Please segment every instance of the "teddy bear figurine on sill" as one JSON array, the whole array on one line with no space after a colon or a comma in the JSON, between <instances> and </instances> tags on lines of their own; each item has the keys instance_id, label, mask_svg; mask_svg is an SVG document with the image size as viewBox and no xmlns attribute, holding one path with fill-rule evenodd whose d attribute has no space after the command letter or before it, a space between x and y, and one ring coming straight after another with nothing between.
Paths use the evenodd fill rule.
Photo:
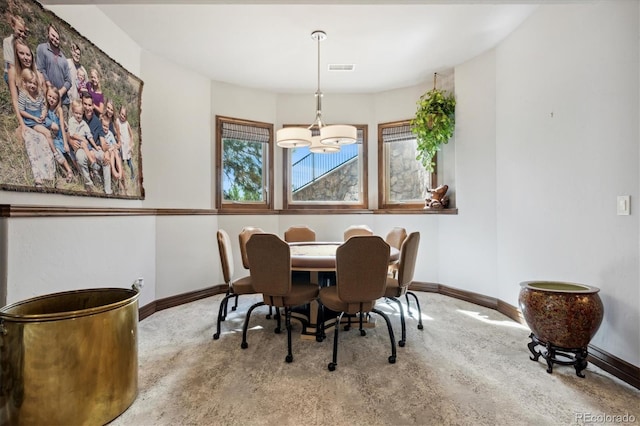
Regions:
<instances>
[{"instance_id":1,"label":"teddy bear figurine on sill","mask_svg":"<svg viewBox=\"0 0 640 426\"><path fill-rule=\"evenodd\" d=\"M425 209L438 209L447 208L449 204L449 197L445 194L448 190L448 185L442 185L434 189L426 189L430 193L430 197L425 200Z\"/></svg>"}]
</instances>

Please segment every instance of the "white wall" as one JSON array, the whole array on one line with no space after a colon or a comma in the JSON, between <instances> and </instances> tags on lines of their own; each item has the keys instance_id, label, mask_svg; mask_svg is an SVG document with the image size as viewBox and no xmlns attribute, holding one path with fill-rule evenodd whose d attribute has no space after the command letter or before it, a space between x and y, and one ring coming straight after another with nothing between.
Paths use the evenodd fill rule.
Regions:
<instances>
[{"instance_id":1,"label":"white wall","mask_svg":"<svg viewBox=\"0 0 640 426\"><path fill-rule=\"evenodd\" d=\"M640 360L639 265L637 204L639 177L638 2L619 1L564 5L542 6L495 50L456 69L456 90L460 103L456 152L460 215L441 219L441 243L445 246L445 236L457 230L467 235L458 241L452 241L447 254L441 253L441 276L451 276L445 283L467 289L477 289L479 280L495 280L496 284L483 286L480 291L516 305L520 281L541 279L577 282L599 287L605 310L604 322L592 343L637 366ZM616 216L616 195L632 195L632 216ZM483 264L476 278L467 272L448 272L454 266L450 259L454 254L458 265L477 270L479 263L498 263L494 273ZM471 152L490 171L486 174L470 164ZM495 258L480 250L472 257L468 246L496 251ZM476 227L496 227L495 238L478 231ZM495 108L495 147L491 146L491 123ZM495 102L491 95L481 85L495 85ZM479 172L476 181L470 178L474 169ZM495 161L485 154L495 150ZM479 142L482 152L472 145Z\"/></svg>"},{"instance_id":2,"label":"white wall","mask_svg":"<svg viewBox=\"0 0 640 426\"><path fill-rule=\"evenodd\" d=\"M211 166L212 148L210 88L210 81L167 60L145 51L142 55L142 77L144 81L143 102L141 122L142 132L142 153L146 194L145 207L198 208L207 209L213 207L210 183L213 170Z\"/></svg>"},{"instance_id":3,"label":"white wall","mask_svg":"<svg viewBox=\"0 0 640 426\"><path fill-rule=\"evenodd\" d=\"M145 285L139 299L141 306L155 300L155 258L148 253L155 253L155 223L144 217L129 217L112 220L96 217L77 217L52 219L28 218L10 219L8 230L9 249L7 259L7 304L45 294L78 289L109 287L129 287L137 277L145 277Z\"/></svg>"},{"instance_id":4,"label":"white wall","mask_svg":"<svg viewBox=\"0 0 640 426\"><path fill-rule=\"evenodd\" d=\"M498 197L496 193L495 102L495 54L491 51L456 68L455 76L456 106L455 168L456 172L456 199L459 212L458 216L442 216L439 221L439 234L438 245L440 249L439 270L439 282L448 285L487 295L498 296L497 274L496 208Z\"/></svg>"},{"instance_id":5,"label":"white wall","mask_svg":"<svg viewBox=\"0 0 640 426\"><path fill-rule=\"evenodd\" d=\"M156 235L156 299L160 299L205 288L223 283L221 272L215 231L218 227L218 217L209 215L198 215L196 216L161 216L157 217Z\"/></svg>"}]
</instances>

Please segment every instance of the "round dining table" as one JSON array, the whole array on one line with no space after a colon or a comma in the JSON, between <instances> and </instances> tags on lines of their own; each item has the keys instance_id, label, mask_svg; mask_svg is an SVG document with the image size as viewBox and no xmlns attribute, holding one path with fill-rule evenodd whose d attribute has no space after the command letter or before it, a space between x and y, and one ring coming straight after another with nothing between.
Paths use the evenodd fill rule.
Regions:
<instances>
[{"instance_id":1,"label":"round dining table","mask_svg":"<svg viewBox=\"0 0 640 426\"><path fill-rule=\"evenodd\" d=\"M295 242L289 243L291 258L291 270L296 271L327 272L336 270L336 249L344 242L317 242ZM397 262L400 254L399 250L390 246L390 256L389 260L390 264Z\"/></svg>"},{"instance_id":2,"label":"round dining table","mask_svg":"<svg viewBox=\"0 0 640 426\"><path fill-rule=\"evenodd\" d=\"M335 275L329 273L336 272L336 250L344 242L322 242L315 241L311 242L292 242L288 243L290 248L291 264L291 268L292 272L299 271L308 271L310 274L309 278L311 282L323 286L335 283ZM303 311L293 310L292 317L300 320L303 326L301 337L303 339L310 339L321 340L319 333L318 324L319 302L313 301ZM400 251L394 247L390 247L390 254L389 263L392 264L398 261L400 255ZM335 325L335 319L329 319L325 324L325 329L329 329ZM319 273L323 273L327 281L321 282L319 278ZM373 327L376 323L372 323L364 326Z\"/></svg>"}]
</instances>

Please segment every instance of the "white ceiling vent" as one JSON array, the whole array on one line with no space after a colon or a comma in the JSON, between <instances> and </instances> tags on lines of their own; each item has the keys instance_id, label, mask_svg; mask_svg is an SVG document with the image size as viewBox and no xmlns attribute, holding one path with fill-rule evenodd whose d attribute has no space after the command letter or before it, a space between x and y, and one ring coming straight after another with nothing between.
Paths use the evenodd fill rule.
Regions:
<instances>
[{"instance_id":1,"label":"white ceiling vent","mask_svg":"<svg viewBox=\"0 0 640 426\"><path fill-rule=\"evenodd\" d=\"M356 65L352 64L329 64L328 67L328 71L354 71Z\"/></svg>"}]
</instances>

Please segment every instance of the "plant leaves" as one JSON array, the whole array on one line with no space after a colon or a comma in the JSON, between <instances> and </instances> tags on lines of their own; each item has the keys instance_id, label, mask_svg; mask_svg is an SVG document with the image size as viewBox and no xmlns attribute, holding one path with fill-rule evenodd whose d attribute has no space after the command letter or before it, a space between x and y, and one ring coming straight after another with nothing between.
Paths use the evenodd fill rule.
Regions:
<instances>
[{"instance_id":1,"label":"plant leaves","mask_svg":"<svg viewBox=\"0 0 640 426\"><path fill-rule=\"evenodd\" d=\"M455 106L456 102L453 95L434 88L421 96L417 103L417 108L415 116L410 123L412 132L416 135L417 145L417 153L416 160L420 161L427 171L433 172L435 164L434 159L442 144L447 144L454 132L455 128Z\"/></svg>"}]
</instances>

